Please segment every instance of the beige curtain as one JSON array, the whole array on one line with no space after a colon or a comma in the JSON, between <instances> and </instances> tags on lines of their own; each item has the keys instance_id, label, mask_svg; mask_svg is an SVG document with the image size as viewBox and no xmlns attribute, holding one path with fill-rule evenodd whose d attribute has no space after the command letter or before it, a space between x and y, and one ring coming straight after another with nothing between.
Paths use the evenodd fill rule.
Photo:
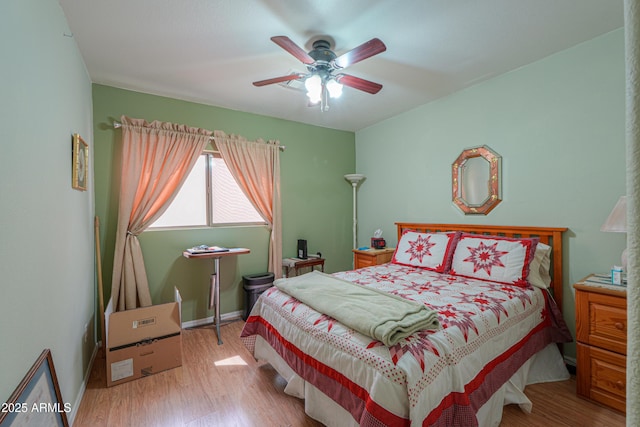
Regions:
<instances>
[{"instance_id":1,"label":"beige curtain","mask_svg":"<svg viewBox=\"0 0 640 427\"><path fill-rule=\"evenodd\" d=\"M116 311L132 309L152 304L141 248L137 236L159 217L168 207L210 139L211 132L206 130L156 121L149 123L141 119L134 119L123 116L121 120L122 126L122 149L121 182L112 285L112 300Z\"/></svg>"},{"instance_id":2,"label":"beige curtain","mask_svg":"<svg viewBox=\"0 0 640 427\"><path fill-rule=\"evenodd\" d=\"M626 426L640 426L640 420L640 2L636 0L625 0L625 45L626 67L626 144L627 230L628 279L627 294L628 321L627 330L628 331L626 405L627 416L626 421Z\"/></svg>"},{"instance_id":3,"label":"beige curtain","mask_svg":"<svg viewBox=\"0 0 640 427\"><path fill-rule=\"evenodd\" d=\"M282 253L281 220L279 142L275 141L264 142L263 140L249 141L239 136L233 135L229 136L221 131L214 131L215 144L232 175L248 198L270 227L269 260L268 265L269 271L274 273L276 278L280 278L282 274Z\"/></svg>"}]
</instances>

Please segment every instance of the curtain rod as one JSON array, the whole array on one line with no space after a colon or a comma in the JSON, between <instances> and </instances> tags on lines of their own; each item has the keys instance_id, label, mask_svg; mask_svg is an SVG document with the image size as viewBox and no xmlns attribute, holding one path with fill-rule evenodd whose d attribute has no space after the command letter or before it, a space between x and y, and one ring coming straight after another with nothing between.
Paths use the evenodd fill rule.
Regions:
<instances>
[{"instance_id":1,"label":"curtain rod","mask_svg":"<svg viewBox=\"0 0 640 427\"><path fill-rule=\"evenodd\" d=\"M122 124L119 122L113 122L113 127L117 129L122 127ZM279 146L280 151L285 151L286 147L286 146L279 145L278 148ZM216 140L215 139L213 136L209 138L212 141Z\"/></svg>"}]
</instances>

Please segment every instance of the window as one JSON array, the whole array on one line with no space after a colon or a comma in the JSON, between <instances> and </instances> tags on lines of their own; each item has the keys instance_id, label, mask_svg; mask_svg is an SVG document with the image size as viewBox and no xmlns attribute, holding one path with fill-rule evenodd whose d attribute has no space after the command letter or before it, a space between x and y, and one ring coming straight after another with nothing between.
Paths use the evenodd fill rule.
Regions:
<instances>
[{"instance_id":1,"label":"window","mask_svg":"<svg viewBox=\"0 0 640 427\"><path fill-rule=\"evenodd\" d=\"M224 161L218 153L208 152L200 156L179 192L169 207L160 218L153 223L150 228L202 227L207 226L244 224L265 224L264 220L256 210L240 188L228 169Z\"/></svg>"}]
</instances>

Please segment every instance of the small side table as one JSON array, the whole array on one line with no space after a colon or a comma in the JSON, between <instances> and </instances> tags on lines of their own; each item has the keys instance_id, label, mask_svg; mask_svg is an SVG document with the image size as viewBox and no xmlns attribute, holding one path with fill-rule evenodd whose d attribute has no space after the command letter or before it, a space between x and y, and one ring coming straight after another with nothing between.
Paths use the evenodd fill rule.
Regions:
<instances>
[{"instance_id":1,"label":"small side table","mask_svg":"<svg viewBox=\"0 0 640 427\"><path fill-rule=\"evenodd\" d=\"M282 262L282 266L285 271L285 277L291 277L290 274L292 268L295 272L295 276L298 276L299 270L305 268L311 268L311 270L314 270L316 266L319 266L322 272L324 272L324 265L325 259L318 257L310 257L306 259L294 258L284 258Z\"/></svg>"},{"instance_id":2,"label":"small side table","mask_svg":"<svg viewBox=\"0 0 640 427\"><path fill-rule=\"evenodd\" d=\"M382 249L371 249L361 250L355 249L353 250L354 256L354 269L357 269L386 263L390 261L396 248L384 248Z\"/></svg>"},{"instance_id":3,"label":"small side table","mask_svg":"<svg viewBox=\"0 0 640 427\"><path fill-rule=\"evenodd\" d=\"M182 252L185 258L196 259L213 259L214 263L214 270L210 277L209 290L209 309L214 309L214 319L218 341L218 345L223 344L220 331L221 316L220 309L220 284L219 279L220 263L219 265L220 258L228 256L235 256L250 253L250 250L246 248L231 248L225 252L201 253L199 254L192 254L187 251Z\"/></svg>"}]
</instances>

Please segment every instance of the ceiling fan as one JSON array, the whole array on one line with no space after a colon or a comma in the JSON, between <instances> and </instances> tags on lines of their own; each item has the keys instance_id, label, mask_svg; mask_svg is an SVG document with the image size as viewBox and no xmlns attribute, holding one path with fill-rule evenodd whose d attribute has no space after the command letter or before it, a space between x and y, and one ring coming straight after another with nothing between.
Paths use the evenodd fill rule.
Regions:
<instances>
[{"instance_id":1,"label":"ceiling fan","mask_svg":"<svg viewBox=\"0 0 640 427\"><path fill-rule=\"evenodd\" d=\"M347 74L336 72L349 66L383 52L387 49L385 45L379 38L374 38L343 54L338 57L331 49L331 44L328 37L315 40L312 44L312 50L307 53L290 39L285 36L273 36L271 40L306 65L308 73L296 73L264 80L252 82L257 87L297 80L304 80L308 98L311 105L320 105L321 111L329 110L328 97L336 98L341 95L343 85L372 94L376 94L382 89L382 85L374 82Z\"/></svg>"}]
</instances>

